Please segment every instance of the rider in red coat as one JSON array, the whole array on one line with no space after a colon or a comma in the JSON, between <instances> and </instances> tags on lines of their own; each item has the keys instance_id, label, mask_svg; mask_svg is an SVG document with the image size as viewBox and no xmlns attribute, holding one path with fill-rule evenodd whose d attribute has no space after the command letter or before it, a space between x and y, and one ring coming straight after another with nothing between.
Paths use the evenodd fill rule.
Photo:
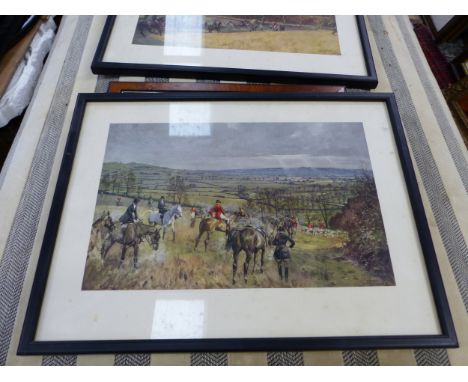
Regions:
<instances>
[{"instance_id":1,"label":"rider in red coat","mask_svg":"<svg viewBox=\"0 0 468 382\"><path fill-rule=\"evenodd\" d=\"M220 221L223 220L227 220L225 216L225 212L221 204L221 202L220 200L216 200L215 205L211 208L209 212L211 216L212 217Z\"/></svg>"}]
</instances>

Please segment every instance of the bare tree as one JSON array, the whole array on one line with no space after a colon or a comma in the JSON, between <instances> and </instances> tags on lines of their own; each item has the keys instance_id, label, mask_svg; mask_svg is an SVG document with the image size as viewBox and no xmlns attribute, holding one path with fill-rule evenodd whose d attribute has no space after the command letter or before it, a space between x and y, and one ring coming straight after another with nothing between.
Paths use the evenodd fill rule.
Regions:
<instances>
[{"instance_id":1,"label":"bare tree","mask_svg":"<svg viewBox=\"0 0 468 382\"><path fill-rule=\"evenodd\" d=\"M170 178L169 183L169 191L173 192L174 198L174 202L181 204L186 194L187 188L185 184L184 179L180 176L177 175Z\"/></svg>"},{"instance_id":2,"label":"bare tree","mask_svg":"<svg viewBox=\"0 0 468 382\"><path fill-rule=\"evenodd\" d=\"M108 191L111 184L111 178L109 173L105 173L101 179L100 186L100 191Z\"/></svg>"},{"instance_id":3,"label":"bare tree","mask_svg":"<svg viewBox=\"0 0 468 382\"><path fill-rule=\"evenodd\" d=\"M112 183L112 192L118 194L120 193L121 181L121 175L119 171L116 171L112 176L111 185Z\"/></svg>"},{"instance_id":4,"label":"bare tree","mask_svg":"<svg viewBox=\"0 0 468 382\"><path fill-rule=\"evenodd\" d=\"M322 193L318 194L316 200L318 204L319 209L326 228L328 228L328 221L329 217L328 210L328 202L329 204L328 198L328 194Z\"/></svg>"},{"instance_id":5,"label":"bare tree","mask_svg":"<svg viewBox=\"0 0 468 382\"><path fill-rule=\"evenodd\" d=\"M126 193L127 197L134 189L136 185L136 177L134 172L132 171L134 170L129 170L126 174L124 179L125 181Z\"/></svg>"}]
</instances>

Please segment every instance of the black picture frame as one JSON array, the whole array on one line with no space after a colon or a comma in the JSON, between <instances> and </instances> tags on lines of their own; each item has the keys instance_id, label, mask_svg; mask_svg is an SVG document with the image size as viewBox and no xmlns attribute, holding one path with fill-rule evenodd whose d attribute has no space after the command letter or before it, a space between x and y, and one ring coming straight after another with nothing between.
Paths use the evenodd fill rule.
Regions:
<instances>
[{"instance_id":1,"label":"black picture frame","mask_svg":"<svg viewBox=\"0 0 468 382\"><path fill-rule=\"evenodd\" d=\"M282 94L262 93L205 93L115 94L79 94L77 100L73 117L62 161L30 296L17 353L21 355L60 354L80 354L132 352L186 352L201 351L206 352L229 351L278 351L348 349L361 349L458 347L458 342L429 229L402 124L400 120L394 95L389 93L331 93L309 94L287 93ZM290 338L235 338L164 340L35 341L35 337L60 222L86 107L88 103L123 102L163 102L166 101L198 101L246 101L250 103L258 101L296 101L362 102L366 103L383 102L387 108L409 197L423 255L441 331L440 335L361 336Z\"/></svg>"},{"instance_id":2,"label":"black picture frame","mask_svg":"<svg viewBox=\"0 0 468 382\"><path fill-rule=\"evenodd\" d=\"M356 20L367 72L366 76L353 75L298 72L284 70L262 70L221 67L205 67L182 65L166 65L151 63L145 64L112 62L102 61L114 26L116 16L108 16L92 62L91 69L94 74L109 75L138 76L147 76L151 77L158 76L204 79L211 80L245 81L254 82L281 83L304 83L322 85L340 85L354 88L373 89L377 87L378 80L368 36L364 16L356 16Z\"/></svg>"}]
</instances>

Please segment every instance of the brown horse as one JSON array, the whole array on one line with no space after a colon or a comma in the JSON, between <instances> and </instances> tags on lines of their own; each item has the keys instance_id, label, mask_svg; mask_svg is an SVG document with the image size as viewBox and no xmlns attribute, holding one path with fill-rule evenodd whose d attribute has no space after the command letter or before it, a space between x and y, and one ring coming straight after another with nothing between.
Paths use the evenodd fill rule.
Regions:
<instances>
[{"instance_id":1,"label":"brown horse","mask_svg":"<svg viewBox=\"0 0 468 382\"><path fill-rule=\"evenodd\" d=\"M109 211L105 212L105 210L100 217L92 224L92 228L90 238L88 249L88 253L92 251L96 246L97 248L98 239L100 239L102 243L106 238L114 229L115 225L110 215Z\"/></svg>"},{"instance_id":2,"label":"brown horse","mask_svg":"<svg viewBox=\"0 0 468 382\"><path fill-rule=\"evenodd\" d=\"M289 236L292 237L296 233L298 225L297 219L295 217L291 218L289 217L285 217L283 221L283 225Z\"/></svg>"},{"instance_id":3,"label":"brown horse","mask_svg":"<svg viewBox=\"0 0 468 382\"><path fill-rule=\"evenodd\" d=\"M101 250L101 258L104 263L104 261L108 252L114 244L118 244L122 246L121 256L119 263L119 268L121 268L125 259L126 251L128 247L133 247L134 256L133 263L134 270L136 269L138 264L138 259L139 245L145 238L155 251L159 248L160 232L160 228L158 228L138 222L139 223L130 223L124 228L118 228L111 233L107 238L104 243Z\"/></svg>"},{"instance_id":4,"label":"brown horse","mask_svg":"<svg viewBox=\"0 0 468 382\"><path fill-rule=\"evenodd\" d=\"M227 235L228 225L223 221L218 220L210 217L205 217L207 218L202 219L199 225L199 233L195 241L195 251L202 237L206 232L206 237L204 241L205 248L205 252L207 251L208 241L209 243L211 233L215 231L226 232Z\"/></svg>"},{"instance_id":5,"label":"brown horse","mask_svg":"<svg viewBox=\"0 0 468 382\"><path fill-rule=\"evenodd\" d=\"M239 255L241 251L244 251L246 255L243 267L244 275L244 282L247 282L247 278L251 259L253 254L254 259L252 272L255 272L256 257L259 251L261 251L260 272L263 273L264 259L266 248L269 242L267 233L261 229L249 226L242 228L235 228L229 231L226 243L226 250L233 249L233 264L232 283L235 284L236 280L235 280L237 271Z\"/></svg>"}]
</instances>

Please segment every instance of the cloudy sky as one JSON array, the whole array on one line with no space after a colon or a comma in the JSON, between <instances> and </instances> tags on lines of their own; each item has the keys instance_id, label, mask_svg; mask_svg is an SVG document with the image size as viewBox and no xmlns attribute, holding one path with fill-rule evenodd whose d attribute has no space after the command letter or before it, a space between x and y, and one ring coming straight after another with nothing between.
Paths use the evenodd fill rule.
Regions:
<instances>
[{"instance_id":1,"label":"cloudy sky","mask_svg":"<svg viewBox=\"0 0 468 382\"><path fill-rule=\"evenodd\" d=\"M322 168L370 169L370 161L362 125L358 123L215 123L211 124L117 124L111 125L106 149L105 162L142 163L177 169L202 170L228 169L317 167Z\"/></svg>"}]
</instances>

